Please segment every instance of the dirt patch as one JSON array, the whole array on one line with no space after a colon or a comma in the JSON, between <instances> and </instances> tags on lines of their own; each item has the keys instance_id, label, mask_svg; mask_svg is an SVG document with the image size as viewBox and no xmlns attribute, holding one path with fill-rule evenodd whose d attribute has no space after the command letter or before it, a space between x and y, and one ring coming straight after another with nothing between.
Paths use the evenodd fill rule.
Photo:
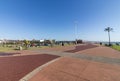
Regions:
<instances>
[{"instance_id":1,"label":"dirt patch","mask_svg":"<svg viewBox=\"0 0 120 81\"><path fill-rule=\"evenodd\" d=\"M42 49L42 50L51 51L62 51L63 52L69 50L73 50L75 48L75 44L74 46L65 46L55 47Z\"/></svg>"}]
</instances>

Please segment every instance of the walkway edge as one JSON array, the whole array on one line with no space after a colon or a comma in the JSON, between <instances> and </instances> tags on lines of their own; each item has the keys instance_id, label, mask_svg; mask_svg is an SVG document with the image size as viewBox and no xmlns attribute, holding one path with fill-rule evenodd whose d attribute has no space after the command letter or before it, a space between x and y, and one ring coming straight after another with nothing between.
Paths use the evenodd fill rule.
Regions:
<instances>
[{"instance_id":1,"label":"walkway edge","mask_svg":"<svg viewBox=\"0 0 120 81\"><path fill-rule=\"evenodd\" d=\"M54 62L60 59L61 58L63 57L59 57L55 59L53 59L53 60L46 63L33 70L33 71L29 73L25 76L18 81L28 81L30 79L36 74L40 71L45 67Z\"/></svg>"}]
</instances>

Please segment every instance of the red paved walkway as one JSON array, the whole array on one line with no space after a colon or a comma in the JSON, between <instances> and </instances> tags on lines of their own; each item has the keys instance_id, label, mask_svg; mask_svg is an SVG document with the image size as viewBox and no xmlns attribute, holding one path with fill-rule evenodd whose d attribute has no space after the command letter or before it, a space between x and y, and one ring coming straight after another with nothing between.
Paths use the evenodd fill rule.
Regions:
<instances>
[{"instance_id":1,"label":"red paved walkway","mask_svg":"<svg viewBox=\"0 0 120 81\"><path fill-rule=\"evenodd\" d=\"M80 59L79 57L79 59L73 58L65 57L53 63L46 67L33 77L28 81L120 81L120 65L118 64L111 64L108 62L104 63L100 61L99 62L94 60L94 61ZM77 55L82 54L97 56L95 57L103 56L101 57L102 59L100 60L106 60L102 58L106 57L109 58L110 58L112 62L114 58L115 59L119 59L120 57L120 52L112 49L113 48L104 47L100 47L102 46L90 49L82 50L81 51L82 46L79 51L80 52L75 52L79 54L75 54ZM74 52L79 50L73 50ZM118 60L117 62L119 63Z\"/></svg>"},{"instance_id":2,"label":"red paved walkway","mask_svg":"<svg viewBox=\"0 0 120 81\"><path fill-rule=\"evenodd\" d=\"M82 54L96 56L100 56L112 58L119 58L120 60L120 51L115 50L109 47L100 46L95 48L89 49L88 49L76 52L78 54Z\"/></svg>"},{"instance_id":3,"label":"red paved walkway","mask_svg":"<svg viewBox=\"0 0 120 81\"><path fill-rule=\"evenodd\" d=\"M74 53L79 51L88 49L98 47L96 45L88 44L86 45L80 45L75 47L75 49L66 51L64 52L69 52Z\"/></svg>"},{"instance_id":4,"label":"red paved walkway","mask_svg":"<svg viewBox=\"0 0 120 81\"><path fill-rule=\"evenodd\" d=\"M73 58L71 58L65 57L51 64L46 67L33 77L28 81L120 81L120 66L118 65L114 65L103 63L97 62L93 62L88 60L84 60Z\"/></svg>"},{"instance_id":5,"label":"red paved walkway","mask_svg":"<svg viewBox=\"0 0 120 81\"><path fill-rule=\"evenodd\" d=\"M33 70L39 66L49 61L58 57L58 56L49 55L45 54L40 54L42 55L36 55L22 56L8 57L0 57L0 81L17 81Z\"/></svg>"}]
</instances>

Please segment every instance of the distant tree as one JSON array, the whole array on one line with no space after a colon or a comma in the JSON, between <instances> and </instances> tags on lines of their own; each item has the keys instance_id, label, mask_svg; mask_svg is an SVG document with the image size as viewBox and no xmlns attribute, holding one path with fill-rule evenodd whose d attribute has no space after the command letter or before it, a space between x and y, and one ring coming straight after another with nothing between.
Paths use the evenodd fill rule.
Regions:
<instances>
[{"instance_id":1,"label":"distant tree","mask_svg":"<svg viewBox=\"0 0 120 81\"><path fill-rule=\"evenodd\" d=\"M28 40L24 40L23 43L24 41L25 49L28 49L28 47L30 43Z\"/></svg>"},{"instance_id":2,"label":"distant tree","mask_svg":"<svg viewBox=\"0 0 120 81\"><path fill-rule=\"evenodd\" d=\"M109 27L105 28L104 32L105 31L108 32L109 42L109 47L111 44L110 33L113 29L114 28Z\"/></svg>"},{"instance_id":3,"label":"distant tree","mask_svg":"<svg viewBox=\"0 0 120 81\"><path fill-rule=\"evenodd\" d=\"M116 43L117 46L119 46L119 43Z\"/></svg>"}]
</instances>

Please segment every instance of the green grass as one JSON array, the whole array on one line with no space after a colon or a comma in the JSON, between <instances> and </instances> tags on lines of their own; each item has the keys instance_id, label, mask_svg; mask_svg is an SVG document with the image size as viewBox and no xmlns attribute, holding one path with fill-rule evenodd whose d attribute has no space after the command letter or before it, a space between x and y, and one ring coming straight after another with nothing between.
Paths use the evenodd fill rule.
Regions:
<instances>
[{"instance_id":1,"label":"green grass","mask_svg":"<svg viewBox=\"0 0 120 81\"><path fill-rule=\"evenodd\" d=\"M15 51L19 49L19 47L16 47L12 46L8 47L4 46L6 47L0 46L0 52L11 52ZM27 49L28 50L37 50L42 49L51 48L51 46L42 46L38 47L31 47ZM60 45L54 45L53 47L55 48L59 47L63 47ZM75 44L69 44L71 45L65 44L63 45L66 46L73 46ZM25 50L26 50L25 48L23 45L22 49Z\"/></svg>"},{"instance_id":2,"label":"green grass","mask_svg":"<svg viewBox=\"0 0 120 81\"><path fill-rule=\"evenodd\" d=\"M110 47L114 48L113 49L120 51L120 46L114 45Z\"/></svg>"},{"instance_id":3,"label":"green grass","mask_svg":"<svg viewBox=\"0 0 120 81\"><path fill-rule=\"evenodd\" d=\"M9 52L14 51L14 48L10 47L0 47L0 52Z\"/></svg>"},{"instance_id":4,"label":"green grass","mask_svg":"<svg viewBox=\"0 0 120 81\"><path fill-rule=\"evenodd\" d=\"M49 48L49 46L42 46L38 47L31 47L27 49L29 50L38 50L42 48Z\"/></svg>"}]
</instances>

